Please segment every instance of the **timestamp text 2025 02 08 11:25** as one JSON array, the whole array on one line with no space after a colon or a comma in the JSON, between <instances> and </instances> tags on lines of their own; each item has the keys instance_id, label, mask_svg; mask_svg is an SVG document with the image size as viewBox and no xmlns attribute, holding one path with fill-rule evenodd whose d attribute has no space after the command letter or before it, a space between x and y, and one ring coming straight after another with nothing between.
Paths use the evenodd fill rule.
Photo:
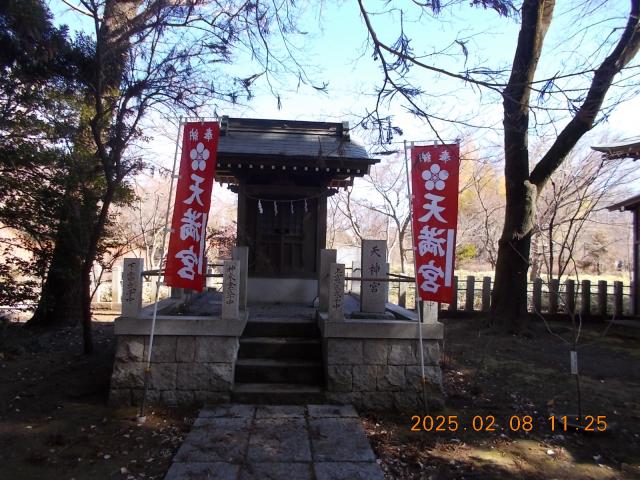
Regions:
<instances>
[{"instance_id":1,"label":"timestamp text 2025 02 08 11:25","mask_svg":"<svg viewBox=\"0 0 640 480\"><path fill-rule=\"evenodd\" d=\"M507 431L518 432L531 432L536 426L535 421L531 415L511 415L506 422L506 427L496 423L496 417L492 415L481 416L477 415L472 417L471 422L466 426L457 415L449 415L425 416L413 415L411 419L411 431L444 432L472 431L481 432ZM585 415L581 417L552 415L547 418L547 424L552 432L565 432L579 429L589 432L605 432L608 426L606 416Z\"/></svg>"}]
</instances>

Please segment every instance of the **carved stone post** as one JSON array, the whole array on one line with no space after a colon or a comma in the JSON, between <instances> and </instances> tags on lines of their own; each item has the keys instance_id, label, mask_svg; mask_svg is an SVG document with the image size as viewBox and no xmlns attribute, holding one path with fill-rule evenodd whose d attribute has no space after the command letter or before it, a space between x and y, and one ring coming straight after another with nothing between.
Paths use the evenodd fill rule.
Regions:
<instances>
[{"instance_id":1,"label":"carved stone post","mask_svg":"<svg viewBox=\"0 0 640 480\"><path fill-rule=\"evenodd\" d=\"M333 249L322 249L320 252L320 266L318 274L318 299L319 301L318 310L322 312L328 311L329 303L329 290L330 272L331 264L336 263L337 255L337 250Z\"/></svg>"},{"instance_id":2,"label":"carved stone post","mask_svg":"<svg viewBox=\"0 0 640 480\"><path fill-rule=\"evenodd\" d=\"M386 241L382 240L362 240L361 262L362 268L362 277L367 278L374 278L378 277L383 278L387 276L387 248ZM363 281L361 285L361 312L384 313L387 300L388 286L382 281Z\"/></svg>"},{"instance_id":3,"label":"carved stone post","mask_svg":"<svg viewBox=\"0 0 640 480\"><path fill-rule=\"evenodd\" d=\"M240 318L239 312L240 302L240 278L241 262L237 260L225 260L223 268L223 283L222 306L221 315L222 319L228 319L235 320Z\"/></svg>"},{"instance_id":4,"label":"carved stone post","mask_svg":"<svg viewBox=\"0 0 640 480\"><path fill-rule=\"evenodd\" d=\"M345 265L333 263L330 265L328 301L328 317L329 321L340 321L344 320L344 291Z\"/></svg>"},{"instance_id":5,"label":"carved stone post","mask_svg":"<svg viewBox=\"0 0 640 480\"><path fill-rule=\"evenodd\" d=\"M123 263L122 284L123 289L122 294L122 316L135 317L140 313L142 306L142 274L144 263L143 258L125 258Z\"/></svg>"},{"instance_id":6,"label":"carved stone post","mask_svg":"<svg viewBox=\"0 0 640 480\"><path fill-rule=\"evenodd\" d=\"M240 310L246 310L247 306L247 294L248 296L247 288L248 266L248 259L249 251L247 246L238 246L232 248L232 259L240 262Z\"/></svg>"}]
</instances>

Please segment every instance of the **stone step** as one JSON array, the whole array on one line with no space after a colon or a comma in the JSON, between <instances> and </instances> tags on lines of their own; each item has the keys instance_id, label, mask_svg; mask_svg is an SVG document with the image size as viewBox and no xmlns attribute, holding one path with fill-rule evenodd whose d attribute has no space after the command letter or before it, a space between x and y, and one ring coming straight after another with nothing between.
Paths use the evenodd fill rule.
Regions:
<instances>
[{"instance_id":1,"label":"stone step","mask_svg":"<svg viewBox=\"0 0 640 480\"><path fill-rule=\"evenodd\" d=\"M248 321L246 326L242 335L244 337L296 337L319 338L320 334L316 321L301 320L267 319L269 320Z\"/></svg>"},{"instance_id":2,"label":"stone step","mask_svg":"<svg viewBox=\"0 0 640 480\"><path fill-rule=\"evenodd\" d=\"M261 358L284 359L304 359L321 361L322 357L322 351L320 339L299 337L244 337L240 339L240 346L238 354L239 358Z\"/></svg>"},{"instance_id":3,"label":"stone step","mask_svg":"<svg viewBox=\"0 0 640 480\"><path fill-rule=\"evenodd\" d=\"M236 363L235 370L235 383L273 383L322 385L323 381L323 376L322 363L318 361L298 360L282 360L259 358L239 358Z\"/></svg>"},{"instance_id":4,"label":"stone step","mask_svg":"<svg viewBox=\"0 0 640 480\"><path fill-rule=\"evenodd\" d=\"M325 399L322 387L314 385L299 384L255 383L235 383L231 400L236 403L259 404L279 404L283 405L308 404L324 403Z\"/></svg>"}]
</instances>

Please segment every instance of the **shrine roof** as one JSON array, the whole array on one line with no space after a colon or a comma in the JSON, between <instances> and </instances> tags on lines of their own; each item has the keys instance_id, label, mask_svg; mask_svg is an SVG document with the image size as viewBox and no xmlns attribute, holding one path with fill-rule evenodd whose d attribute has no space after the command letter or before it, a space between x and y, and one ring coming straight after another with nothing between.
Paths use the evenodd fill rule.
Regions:
<instances>
[{"instance_id":1,"label":"shrine roof","mask_svg":"<svg viewBox=\"0 0 640 480\"><path fill-rule=\"evenodd\" d=\"M221 133L218 146L218 158L239 157L255 158L260 157L288 157L294 159L316 159L361 161L366 164L373 164L379 161L369 157L364 147L350 139L348 123L338 123L257 119L246 119L223 117L221 123Z\"/></svg>"},{"instance_id":2,"label":"shrine roof","mask_svg":"<svg viewBox=\"0 0 640 480\"><path fill-rule=\"evenodd\" d=\"M627 140L623 140L615 143L592 146L591 149L601 152L605 154L607 158L615 159L622 158L631 158L635 160L640 159L640 137L636 137Z\"/></svg>"},{"instance_id":3,"label":"shrine roof","mask_svg":"<svg viewBox=\"0 0 640 480\"><path fill-rule=\"evenodd\" d=\"M636 195L617 203L607 207L608 211L625 211L634 210L640 206L640 195Z\"/></svg>"}]
</instances>

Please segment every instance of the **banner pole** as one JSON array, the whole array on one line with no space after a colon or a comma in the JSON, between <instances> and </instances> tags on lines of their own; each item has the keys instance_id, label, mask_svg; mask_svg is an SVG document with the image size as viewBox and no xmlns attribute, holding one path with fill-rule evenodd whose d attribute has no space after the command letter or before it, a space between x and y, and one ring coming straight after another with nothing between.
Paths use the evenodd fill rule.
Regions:
<instances>
[{"instance_id":1,"label":"banner pole","mask_svg":"<svg viewBox=\"0 0 640 480\"><path fill-rule=\"evenodd\" d=\"M160 251L161 255L154 299L154 306L153 310L147 355L144 372L144 383L139 413L137 419L139 423L144 423L146 417L144 414L145 405L151 371L151 360L157 315L158 308L159 292L164 273L163 265L165 253L166 239L168 231L169 212L171 205L171 200L173 193L178 152L182 133L183 118L182 115L179 119L178 137L177 137L171 176L170 189L167 201L167 207L161 247Z\"/></svg>"},{"instance_id":2,"label":"banner pole","mask_svg":"<svg viewBox=\"0 0 640 480\"><path fill-rule=\"evenodd\" d=\"M415 244L415 234L413 226L413 211L412 207L411 180L409 170L407 151L407 143L404 139L404 152L405 168L407 187L407 197L409 205L410 219L410 225L412 241L412 248L414 268L415 292L415 297L414 301L418 312L418 336L420 356L421 376L421 381L425 414L428 412L427 381L425 375L424 353L422 329L424 304L423 300L418 300L419 296L419 284L417 274L417 266Z\"/></svg>"}]
</instances>

